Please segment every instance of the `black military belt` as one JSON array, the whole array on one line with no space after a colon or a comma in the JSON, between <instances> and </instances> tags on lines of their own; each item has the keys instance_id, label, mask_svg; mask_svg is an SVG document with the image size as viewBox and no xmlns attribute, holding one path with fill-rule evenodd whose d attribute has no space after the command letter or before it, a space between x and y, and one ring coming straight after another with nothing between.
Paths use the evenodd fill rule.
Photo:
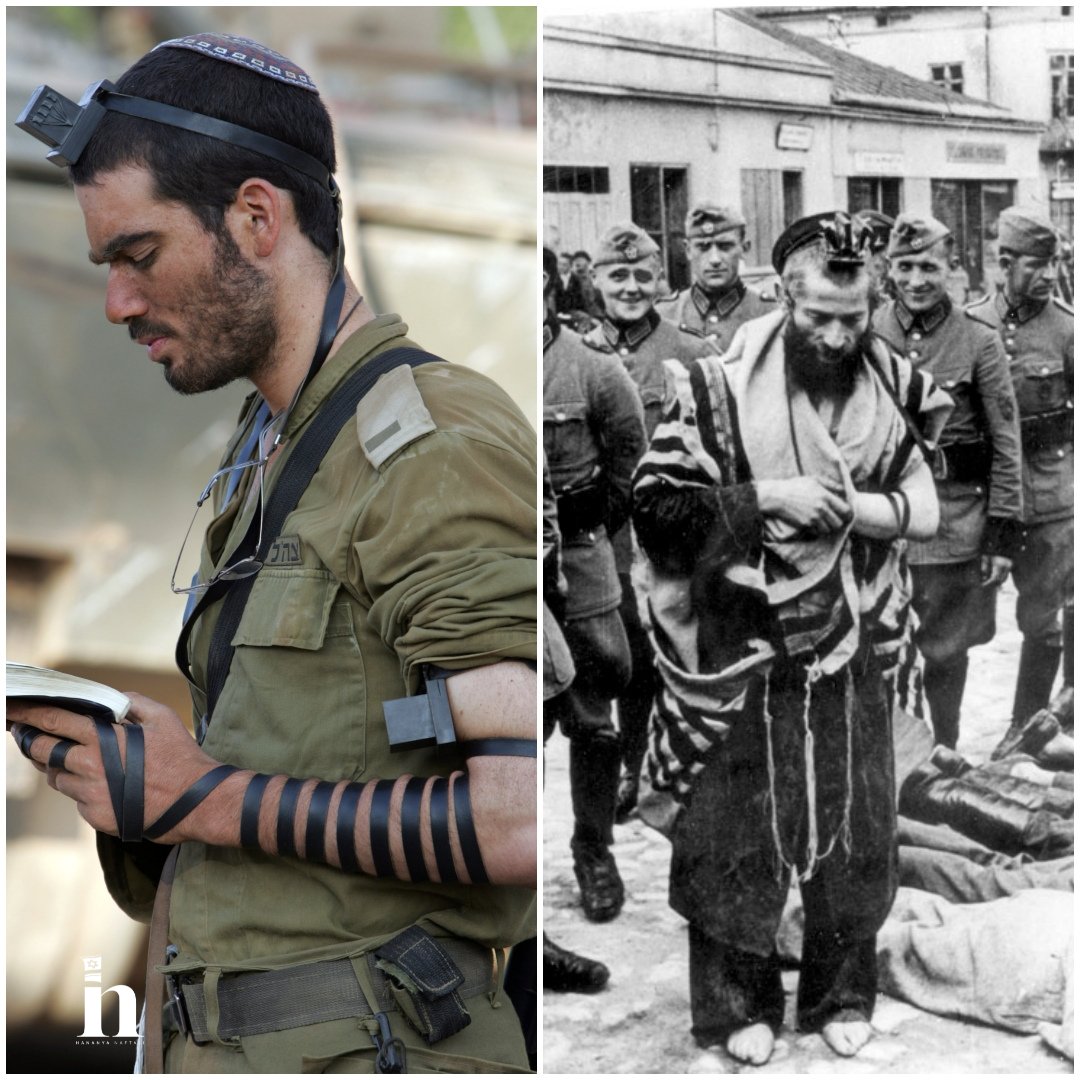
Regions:
<instances>
[{"instance_id":1,"label":"black military belt","mask_svg":"<svg viewBox=\"0 0 1080 1080\"><path fill-rule=\"evenodd\" d=\"M439 1041L467 1025L470 1019L459 1000L498 989L494 950L458 939L434 939L413 927L365 957L379 1000L370 1003L358 982L352 961L344 959L317 962L274 971L222 975L216 987L219 1010L217 1038L227 1040L353 1017L369 1017L389 1011L401 1011L429 1042ZM203 974L166 974L170 999L166 1006L165 1029L175 1030L201 1044L212 1040L207 1021ZM400 964L415 989L413 994L406 992L401 981L394 976L394 964L383 959L384 950L401 939L411 960L432 943L431 962L420 969L411 969L404 960ZM418 995L419 1010L405 998ZM400 960L400 952L386 952L391 960Z\"/></svg>"},{"instance_id":2,"label":"black military belt","mask_svg":"<svg viewBox=\"0 0 1080 1080\"><path fill-rule=\"evenodd\" d=\"M1071 407L1056 410L1021 418L1022 449L1027 453L1073 443L1073 411Z\"/></svg>"},{"instance_id":3,"label":"black military belt","mask_svg":"<svg viewBox=\"0 0 1080 1080\"><path fill-rule=\"evenodd\" d=\"M992 461L992 449L987 442L981 440L958 442L940 446L945 459L947 472L944 479L963 482L986 481L989 477Z\"/></svg>"}]
</instances>

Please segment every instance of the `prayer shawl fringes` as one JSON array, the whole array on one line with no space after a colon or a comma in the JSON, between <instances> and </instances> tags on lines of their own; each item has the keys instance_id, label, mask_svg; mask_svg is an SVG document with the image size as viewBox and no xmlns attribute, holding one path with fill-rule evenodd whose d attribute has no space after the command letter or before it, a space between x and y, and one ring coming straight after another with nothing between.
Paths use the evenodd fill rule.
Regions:
<instances>
[{"instance_id":1,"label":"prayer shawl fringes","mask_svg":"<svg viewBox=\"0 0 1080 1080\"><path fill-rule=\"evenodd\" d=\"M769 704L769 680L767 676L764 682L763 707L763 719L766 736L768 783L769 787L768 794L770 809L770 818L773 841L777 857L777 882L782 881L784 869L791 870L791 865L785 857L779 826L776 784L776 769L773 742L773 720Z\"/></svg>"},{"instance_id":2,"label":"prayer shawl fringes","mask_svg":"<svg viewBox=\"0 0 1080 1080\"><path fill-rule=\"evenodd\" d=\"M846 758L845 783L845 797L843 817L839 835L846 855L850 857L852 850L851 814L853 803L853 731L855 711L855 699L854 676L850 665L846 668L845 693Z\"/></svg>"},{"instance_id":3,"label":"prayer shawl fringes","mask_svg":"<svg viewBox=\"0 0 1080 1080\"><path fill-rule=\"evenodd\" d=\"M813 686L821 676L821 671L816 661L806 669L803 710L804 757L807 810L807 840L805 868L798 878L800 882L808 880L812 875L819 859L818 855L819 837L817 815L817 781L814 754L815 741L811 725L811 710Z\"/></svg>"}]
</instances>

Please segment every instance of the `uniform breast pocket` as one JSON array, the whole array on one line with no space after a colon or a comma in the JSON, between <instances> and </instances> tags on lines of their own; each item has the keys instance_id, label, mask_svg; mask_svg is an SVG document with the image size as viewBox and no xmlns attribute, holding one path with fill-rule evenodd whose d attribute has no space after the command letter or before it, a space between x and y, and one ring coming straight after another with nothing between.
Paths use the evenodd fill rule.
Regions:
<instances>
[{"instance_id":1,"label":"uniform breast pocket","mask_svg":"<svg viewBox=\"0 0 1080 1080\"><path fill-rule=\"evenodd\" d=\"M1034 357L1025 359L1020 379L1016 385L1017 397L1021 415L1030 415L1062 407L1068 399L1063 358Z\"/></svg>"},{"instance_id":2,"label":"uniform breast pocket","mask_svg":"<svg viewBox=\"0 0 1080 1080\"><path fill-rule=\"evenodd\" d=\"M948 393L954 402L954 411L947 422L950 428L965 415L970 419L970 409L973 396L971 372L967 367L942 370L934 374L934 380L937 385Z\"/></svg>"},{"instance_id":3,"label":"uniform breast pocket","mask_svg":"<svg viewBox=\"0 0 1080 1080\"><path fill-rule=\"evenodd\" d=\"M543 412L544 449L553 484L558 491L572 480L581 478L581 474L586 473L596 458L596 450L590 428L587 402L581 400L545 402Z\"/></svg>"},{"instance_id":4,"label":"uniform breast pocket","mask_svg":"<svg viewBox=\"0 0 1080 1080\"><path fill-rule=\"evenodd\" d=\"M357 777L365 767L366 682L365 669L354 626L351 600L334 575L320 568L263 568L255 581L233 640L234 652L227 682L216 707L206 747L221 760L262 771L332 780Z\"/></svg>"}]
</instances>

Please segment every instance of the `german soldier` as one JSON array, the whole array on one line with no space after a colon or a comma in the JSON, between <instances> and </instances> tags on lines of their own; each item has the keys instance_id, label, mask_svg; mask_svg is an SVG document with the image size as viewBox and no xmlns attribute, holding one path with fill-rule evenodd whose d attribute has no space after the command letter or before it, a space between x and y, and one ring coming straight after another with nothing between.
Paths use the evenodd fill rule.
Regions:
<instances>
[{"instance_id":1,"label":"german soldier","mask_svg":"<svg viewBox=\"0 0 1080 1080\"><path fill-rule=\"evenodd\" d=\"M751 243L745 236L746 221L738 211L703 201L691 209L686 218L686 236L684 243L693 278L691 287L657 301L656 309L661 316L684 332L703 338L718 355L727 350L738 327L749 320L773 312L776 308L774 299L764 290L749 288L740 278L741 262Z\"/></svg>"},{"instance_id":2,"label":"german soldier","mask_svg":"<svg viewBox=\"0 0 1080 1080\"><path fill-rule=\"evenodd\" d=\"M925 687L937 742L955 749L970 647L991 640L995 631L996 589L1007 575L1020 538L1021 494L1019 431L1016 403L1001 340L987 326L953 305L946 290L954 241L946 226L933 218L904 213L896 219L888 250L897 298L875 313L873 328L918 369L929 373L956 403L941 439L944 463L936 478L941 520L936 538L912 544L908 552L914 580L913 603L922 623L915 640L925 659Z\"/></svg>"},{"instance_id":3,"label":"german soldier","mask_svg":"<svg viewBox=\"0 0 1080 1080\"><path fill-rule=\"evenodd\" d=\"M586 918L607 921L620 912L625 892L610 848L619 770L619 741L611 718L611 703L630 677L630 650L619 613L620 587L610 538L628 518L631 474L645 448L642 409L630 377L615 357L588 351L574 333L561 328L551 315L550 297L544 331L544 449L558 508L558 526L562 541L562 567L568 584L562 626L578 674L568 691L560 722L570 742L570 782L575 824L571 845ZM545 252L545 270L551 275L549 252Z\"/></svg>"},{"instance_id":4,"label":"german soldier","mask_svg":"<svg viewBox=\"0 0 1080 1080\"><path fill-rule=\"evenodd\" d=\"M1024 541L1011 568L1018 591L1017 621L1024 638L1011 720L1021 725L1032 713L1047 706L1062 650L1061 612L1064 608L1066 683L1072 683L1073 503L1073 383L1074 331L1072 308L1053 295L1058 253L1057 237L1049 221L1036 213L1009 208L1000 215L998 227L999 262L1002 280L996 294L968 308L968 314L999 333L1003 341L1019 409L1023 455Z\"/></svg>"},{"instance_id":5,"label":"german soldier","mask_svg":"<svg viewBox=\"0 0 1080 1080\"><path fill-rule=\"evenodd\" d=\"M709 350L701 338L682 331L660 318L654 306L661 268L659 248L649 235L632 223L614 225L604 236L594 258L593 277L604 304L604 319L583 338L583 344L595 354L618 356L635 383L643 405L646 435L650 437L660 418L664 392L663 360L677 359L687 363ZM614 537L615 556L622 593L621 615L630 644L632 663L631 681L618 698L618 716L625 776L619 796L618 818L624 818L632 809L636 800L637 778L644 753L648 719L657 684L651 648L639 618L630 583L632 548L628 527Z\"/></svg>"}]
</instances>

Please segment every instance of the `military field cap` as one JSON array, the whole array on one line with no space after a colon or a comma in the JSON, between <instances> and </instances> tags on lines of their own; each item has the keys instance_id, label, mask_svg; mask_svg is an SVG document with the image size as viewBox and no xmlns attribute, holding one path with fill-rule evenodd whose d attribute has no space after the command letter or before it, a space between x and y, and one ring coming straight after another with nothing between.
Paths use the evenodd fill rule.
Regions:
<instances>
[{"instance_id":1,"label":"military field cap","mask_svg":"<svg viewBox=\"0 0 1080 1080\"><path fill-rule=\"evenodd\" d=\"M998 250L1005 249L1021 254L1044 258L1052 257L1057 250L1058 238L1049 220L1034 210L1009 207L1000 214L998 221Z\"/></svg>"},{"instance_id":2,"label":"military field cap","mask_svg":"<svg viewBox=\"0 0 1080 1080\"><path fill-rule=\"evenodd\" d=\"M934 244L952 234L943 223L932 217L911 213L902 213L897 217L890 235L887 253L890 258L898 256L917 254L924 252Z\"/></svg>"},{"instance_id":3,"label":"military field cap","mask_svg":"<svg viewBox=\"0 0 1080 1080\"><path fill-rule=\"evenodd\" d=\"M870 209L864 209L854 215L854 220L869 227L871 231L871 250L876 253L882 251L887 247L891 231L894 225L894 219L878 211Z\"/></svg>"},{"instance_id":4,"label":"military field cap","mask_svg":"<svg viewBox=\"0 0 1080 1080\"><path fill-rule=\"evenodd\" d=\"M694 206L687 215L685 223L686 236L690 238L701 237L710 237L726 231L746 227L746 222L740 212L729 207L725 207L712 202L701 202Z\"/></svg>"},{"instance_id":5,"label":"military field cap","mask_svg":"<svg viewBox=\"0 0 1080 1080\"><path fill-rule=\"evenodd\" d=\"M868 226L856 221L843 212L833 210L810 215L796 221L783 232L774 244L771 255L772 264L777 273L782 273L787 260L795 252L819 241L823 242L827 260L830 266L840 267L857 266L863 262L863 253L870 239L870 230Z\"/></svg>"},{"instance_id":6,"label":"military field cap","mask_svg":"<svg viewBox=\"0 0 1080 1080\"><path fill-rule=\"evenodd\" d=\"M201 33L173 39L159 43L153 51L166 48L188 49L209 57L240 66L285 83L317 92L317 88L310 76L291 60L266 46L244 37L218 33Z\"/></svg>"},{"instance_id":7,"label":"military field cap","mask_svg":"<svg viewBox=\"0 0 1080 1080\"><path fill-rule=\"evenodd\" d=\"M602 237L592 260L594 267L606 264L621 263L636 263L648 257L659 253L659 247L648 234L633 223L623 223L611 227Z\"/></svg>"}]
</instances>

